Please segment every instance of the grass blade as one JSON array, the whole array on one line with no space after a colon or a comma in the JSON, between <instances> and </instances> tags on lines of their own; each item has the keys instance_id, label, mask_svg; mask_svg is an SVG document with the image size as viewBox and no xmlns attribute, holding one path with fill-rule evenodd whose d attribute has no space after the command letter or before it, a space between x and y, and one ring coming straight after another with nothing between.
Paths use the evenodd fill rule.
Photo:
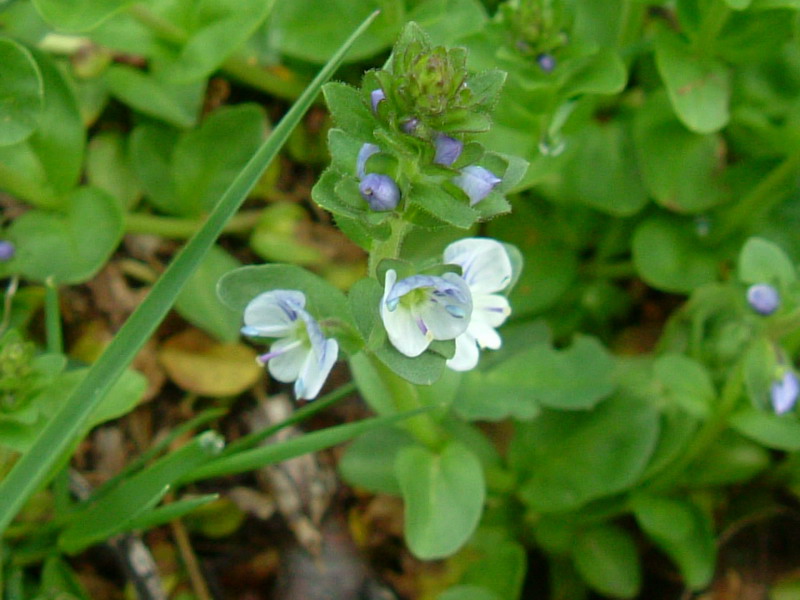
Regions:
<instances>
[{"instance_id":1,"label":"grass blade","mask_svg":"<svg viewBox=\"0 0 800 600\"><path fill-rule=\"evenodd\" d=\"M53 468L74 443L92 410L128 365L168 312L184 284L223 229L228 220L235 214L258 179L285 142L291 132L318 95L320 89L341 63L351 45L377 16L377 12L371 15L351 36L324 67L228 188L202 227L176 257L145 299L124 324L105 351L92 366L86 376L44 428L31 448L20 459L0 485L0 536L32 494L45 483Z\"/></svg>"}]
</instances>

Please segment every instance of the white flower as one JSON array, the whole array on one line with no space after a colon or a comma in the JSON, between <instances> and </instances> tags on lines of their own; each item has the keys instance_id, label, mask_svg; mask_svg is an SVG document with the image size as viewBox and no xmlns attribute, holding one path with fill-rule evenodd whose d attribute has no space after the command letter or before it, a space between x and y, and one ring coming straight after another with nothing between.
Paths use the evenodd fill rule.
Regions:
<instances>
[{"instance_id":1,"label":"white flower","mask_svg":"<svg viewBox=\"0 0 800 600\"><path fill-rule=\"evenodd\" d=\"M338 356L338 342L334 339L326 339L315 319L304 309L306 301L305 294L295 290L273 290L256 296L245 308L243 334L248 336L271 337L280 338L271 345L269 352L258 357L259 363L267 365L270 373L276 380L286 383L295 382L294 391L297 398L313 399L317 396Z\"/></svg>"},{"instance_id":2,"label":"white flower","mask_svg":"<svg viewBox=\"0 0 800 600\"><path fill-rule=\"evenodd\" d=\"M472 302L469 290L463 279L454 273L447 273L440 277L436 276L418 275L406 278L398 282L396 271L390 270L386 272L384 294L380 308L381 316L390 341L397 350L406 356L415 357L424 352L433 340L445 340L454 339L466 330L472 311Z\"/></svg>"},{"instance_id":3,"label":"white flower","mask_svg":"<svg viewBox=\"0 0 800 600\"><path fill-rule=\"evenodd\" d=\"M459 265L462 269L462 275L471 293L473 304L472 315L465 332L456 338L456 351L454 356L447 361L447 366L456 371L466 371L475 367L479 357L479 348L499 349L503 341L495 330L505 321L511 311L508 301L505 296L494 293L500 291L508 285L512 276L512 268L511 261L503 245L495 240L484 238L466 238L450 244L444 251L444 263Z\"/></svg>"}]
</instances>

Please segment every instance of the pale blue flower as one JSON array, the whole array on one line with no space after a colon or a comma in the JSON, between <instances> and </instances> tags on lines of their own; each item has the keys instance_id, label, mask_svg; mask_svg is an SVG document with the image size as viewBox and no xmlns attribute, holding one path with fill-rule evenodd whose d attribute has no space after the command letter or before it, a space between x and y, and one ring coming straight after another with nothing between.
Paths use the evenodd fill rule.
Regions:
<instances>
[{"instance_id":1,"label":"pale blue flower","mask_svg":"<svg viewBox=\"0 0 800 600\"><path fill-rule=\"evenodd\" d=\"M370 96L372 111L375 113L377 113L379 103L386 98L384 91L380 88L371 91Z\"/></svg>"},{"instance_id":2,"label":"pale blue flower","mask_svg":"<svg viewBox=\"0 0 800 600\"><path fill-rule=\"evenodd\" d=\"M543 53L536 56L536 61L540 68L543 72L548 73L552 72L555 68L557 63L555 57L551 54L547 53Z\"/></svg>"},{"instance_id":3,"label":"pale blue flower","mask_svg":"<svg viewBox=\"0 0 800 600\"><path fill-rule=\"evenodd\" d=\"M357 158L357 163L356 168L357 174L360 179L366 176L365 167L367 160L372 156L380 152L380 148L376 144L368 143L364 143L360 149Z\"/></svg>"},{"instance_id":4,"label":"pale blue flower","mask_svg":"<svg viewBox=\"0 0 800 600\"><path fill-rule=\"evenodd\" d=\"M390 176L376 173L371 173L364 176L359 185L359 192L364 199L373 211L387 211L394 210L398 204L400 197L400 192L399 188L395 182Z\"/></svg>"},{"instance_id":5,"label":"pale blue flower","mask_svg":"<svg viewBox=\"0 0 800 600\"><path fill-rule=\"evenodd\" d=\"M800 394L800 383L795 373L791 370L787 370L781 379L772 383L770 393L772 406L775 413L779 415L784 414L792 409L795 405Z\"/></svg>"},{"instance_id":6,"label":"pale blue flower","mask_svg":"<svg viewBox=\"0 0 800 600\"><path fill-rule=\"evenodd\" d=\"M510 306L505 296L495 293L505 288L511 280L512 274L511 261L503 245L496 240L485 238L466 238L448 245L444 253L444 263L459 265L462 269L462 276L470 291L473 303L473 311L466 331L456 338L456 351L453 357L447 361L447 367L457 371L468 371L476 366L479 358L479 348L497 349L501 347L502 341L495 329L505 321L511 312Z\"/></svg>"},{"instance_id":7,"label":"pale blue flower","mask_svg":"<svg viewBox=\"0 0 800 600\"><path fill-rule=\"evenodd\" d=\"M435 139L435 152L434 163L446 166L451 166L459 157L463 149L463 143L455 138L442 134L438 134Z\"/></svg>"},{"instance_id":8,"label":"pale blue flower","mask_svg":"<svg viewBox=\"0 0 800 600\"><path fill-rule=\"evenodd\" d=\"M338 342L334 339L326 339L315 319L305 310L306 298L302 292L294 290L272 290L256 297L245 307L243 335L278 338L270 347L270 351L258 357L260 364L266 364L271 375L277 380L285 383L294 382L294 391L297 398L313 399L317 396L338 356Z\"/></svg>"},{"instance_id":9,"label":"pale blue flower","mask_svg":"<svg viewBox=\"0 0 800 600\"><path fill-rule=\"evenodd\" d=\"M381 316L390 341L397 350L406 356L415 357L424 352L433 340L447 340L454 339L466 330L472 313L472 303L469 288L461 277L453 273L447 273L440 277L436 276L417 275L398 281L395 270L388 270L385 279L385 288L380 307Z\"/></svg>"},{"instance_id":10,"label":"pale blue flower","mask_svg":"<svg viewBox=\"0 0 800 600\"><path fill-rule=\"evenodd\" d=\"M473 165L462 169L460 175L453 178L453 182L465 192L469 198L471 207L485 198L502 180L487 169L483 167Z\"/></svg>"},{"instance_id":11,"label":"pale blue flower","mask_svg":"<svg viewBox=\"0 0 800 600\"><path fill-rule=\"evenodd\" d=\"M766 284L756 284L749 287L747 291L747 300L750 306L758 313L765 316L772 314L777 310L780 304L780 296L777 290L773 286Z\"/></svg>"},{"instance_id":12,"label":"pale blue flower","mask_svg":"<svg viewBox=\"0 0 800 600\"><path fill-rule=\"evenodd\" d=\"M16 252L15 246L12 242L4 240L0 240L0 262L10 261L14 256Z\"/></svg>"}]
</instances>

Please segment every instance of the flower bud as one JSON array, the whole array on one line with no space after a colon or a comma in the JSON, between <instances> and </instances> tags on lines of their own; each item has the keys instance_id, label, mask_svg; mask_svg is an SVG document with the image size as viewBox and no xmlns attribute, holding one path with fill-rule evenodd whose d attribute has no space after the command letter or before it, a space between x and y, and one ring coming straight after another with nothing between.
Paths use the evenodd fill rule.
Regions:
<instances>
[{"instance_id":1,"label":"flower bud","mask_svg":"<svg viewBox=\"0 0 800 600\"><path fill-rule=\"evenodd\" d=\"M379 211L389 211L395 209L400 199L400 191L397 185L393 179L386 175L374 173L370 173L363 178L359 185L359 191L372 210Z\"/></svg>"},{"instance_id":2,"label":"flower bud","mask_svg":"<svg viewBox=\"0 0 800 600\"><path fill-rule=\"evenodd\" d=\"M15 253L15 247L13 243L9 241L2 240L0 243L0 262L5 262L10 260L14 257Z\"/></svg>"},{"instance_id":3,"label":"flower bud","mask_svg":"<svg viewBox=\"0 0 800 600\"><path fill-rule=\"evenodd\" d=\"M386 98L384 91L380 88L373 90L370 94L372 112L377 113L379 103Z\"/></svg>"},{"instance_id":4,"label":"flower bud","mask_svg":"<svg viewBox=\"0 0 800 600\"><path fill-rule=\"evenodd\" d=\"M435 152L434 163L446 166L451 166L459 157L463 149L463 143L456 139L443 134L438 134L435 139Z\"/></svg>"},{"instance_id":5,"label":"flower bud","mask_svg":"<svg viewBox=\"0 0 800 600\"><path fill-rule=\"evenodd\" d=\"M380 149L377 145L369 143L364 143L361 148L358 155L356 168L357 174L360 179L366 176L365 167L366 163L369 158L380 151Z\"/></svg>"},{"instance_id":6,"label":"flower bud","mask_svg":"<svg viewBox=\"0 0 800 600\"><path fill-rule=\"evenodd\" d=\"M795 406L800 390L800 383L796 375L793 371L787 370L782 378L773 382L771 388L770 393L772 406L775 413L779 415L784 414L789 411Z\"/></svg>"},{"instance_id":7,"label":"flower bud","mask_svg":"<svg viewBox=\"0 0 800 600\"><path fill-rule=\"evenodd\" d=\"M546 73L550 73L555 69L556 65L556 60L554 56L548 53L541 53L536 57L536 61L541 70Z\"/></svg>"},{"instance_id":8,"label":"flower bud","mask_svg":"<svg viewBox=\"0 0 800 600\"><path fill-rule=\"evenodd\" d=\"M470 206L473 206L485 198L491 192L494 187L502 181L490 171L482 167L473 165L463 168L459 176L453 178L453 182L465 192L470 200Z\"/></svg>"},{"instance_id":9,"label":"flower bud","mask_svg":"<svg viewBox=\"0 0 800 600\"><path fill-rule=\"evenodd\" d=\"M403 122L401 126L404 132L410 135L413 135L417 129L419 125L419 119L415 118L411 118Z\"/></svg>"},{"instance_id":10,"label":"flower bud","mask_svg":"<svg viewBox=\"0 0 800 600\"><path fill-rule=\"evenodd\" d=\"M778 292L773 286L766 284L756 284L749 287L747 291L747 300L752 309L758 313L765 316L772 314L777 310L780 304L780 297Z\"/></svg>"}]
</instances>

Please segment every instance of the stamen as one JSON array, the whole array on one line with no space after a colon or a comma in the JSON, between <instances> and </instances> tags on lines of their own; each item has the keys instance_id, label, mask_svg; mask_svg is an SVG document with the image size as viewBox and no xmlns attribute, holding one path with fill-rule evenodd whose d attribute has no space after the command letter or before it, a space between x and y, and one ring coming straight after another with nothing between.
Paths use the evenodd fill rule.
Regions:
<instances>
[{"instance_id":1,"label":"stamen","mask_svg":"<svg viewBox=\"0 0 800 600\"><path fill-rule=\"evenodd\" d=\"M389 311L393 312L397 307L399 303L400 298L399 297L397 298L389 299L386 301L386 305Z\"/></svg>"},{"instance_id":2,"label":"stamen","mask_svg":"<svg viewBox=\"0 0 800 600\"><path fill-rule=\"evenodd\" d=\"M262 365L264 365L270 360L287 352L296 348L302 344L302 340L298 340L278 350L269 352L259 356L255 360Z\"/></svg>"}]
</instances>

